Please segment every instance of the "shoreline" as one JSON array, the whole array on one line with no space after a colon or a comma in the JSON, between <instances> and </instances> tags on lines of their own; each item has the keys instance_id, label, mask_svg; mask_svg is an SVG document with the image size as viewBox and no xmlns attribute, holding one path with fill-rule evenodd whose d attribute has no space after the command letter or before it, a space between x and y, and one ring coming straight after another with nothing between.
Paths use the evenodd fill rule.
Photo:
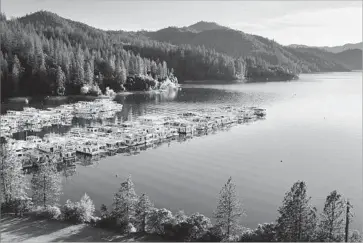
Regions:
<instances>
[{"instance_id":1,"label":"shoreline","mask_svg":"<svg viewBox=\"0 0 363 243\"><path fill-rule=\"evenodd\" d=\"M168 90L152 90L148 91L129 91L119 92L114 95L114 97L108 97L104 95L100 96L84 95L76 95L54 96L21 96L8 98L1 102L1 104L12 103L22 103L26 102L27 99L29 101L34 100L43 100L43 99L51 101L59 101L66 100L70 98L75 99L91 99L89 100L95 99L99 99L114 98L117 96L124 96L138 94L157 94L166 93L170 91ZM179 90L183 87L179 86L181 87L175 88L174 87L173 91ZM45 98L45 97L50 97L46 99Z\"/></svg>"}]
</instances>

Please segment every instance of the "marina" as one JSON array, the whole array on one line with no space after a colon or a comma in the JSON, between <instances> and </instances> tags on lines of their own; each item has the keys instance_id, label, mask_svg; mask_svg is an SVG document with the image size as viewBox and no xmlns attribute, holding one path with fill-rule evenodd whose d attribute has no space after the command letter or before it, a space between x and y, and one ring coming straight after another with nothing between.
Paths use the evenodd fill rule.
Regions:
<instances>
[{"instance_id":1,"label":"marina","mask_svg":"<svg viewBox=\"0 0 363 243\"><path fill-rule=\"evenodd\" d=\"M133 153L142 147L151 148L158 144L171 141L183 136L197 136L221 129L224 127L262 119L266 116L266 110L255 107L245 107L239 108L231 106L225 106L218 108L183 112L172 115L148 115L140 116L135 120L122 122L116 119L113 124L78 127L72 127L66 134L48 133L42 138L33 135L27 136L25 140L17 140L12 138L12 132L28 129L27 124L41 128L47 124L55 125L66 122L71 123L70 118L77 117L91 120L112 118L122 109L122 105L110 100L100 99L93 102L82 101L71 105L67 104L52 109L42 110L27 107L22 111L10 111L2 117L1 127L3 131L12 124L17 124L5 135L10 150L14 152L16 156L22 159L24 169L38 166L41 161L41 157L45 155L53 157L54 163L75 164L80 158L91 157L94 161L106 156L112 156L118 153ZM19 121L26 121L24 125Z\"/></svg>"},{"instance_id":2,"label":"marina","mask_svg":"<svg viewBox=\"0 0 363 243\"><path fill-rule=\"evenodd\" d=\"M122 104L119 104L108 99L98 99L95 101L82 101L72 104L64 104L57 107L56 108L38 109L31 107L24 107L23 111L8 110L6 114L2 114L0 119L1 127L0 125L1 137L11 137L15 132L28 131L40 132L42 128L60 125L67 126L71 126L73 118L96 119L105 119L114 116L117 112L122 110Z\"/></svg>"}]
</instances>

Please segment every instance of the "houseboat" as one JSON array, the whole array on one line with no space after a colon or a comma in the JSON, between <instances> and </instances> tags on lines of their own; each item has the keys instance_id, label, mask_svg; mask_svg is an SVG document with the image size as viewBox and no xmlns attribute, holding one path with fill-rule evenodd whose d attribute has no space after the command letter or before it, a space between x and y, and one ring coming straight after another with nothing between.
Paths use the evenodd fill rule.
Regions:
<instances>
[{"instance_id":1,"label":"houseboat","mask_svg":"<svg viewBox=\"0 0 363 243\"><path fill-rule=\"evenodd\" d=\"M67 148L67 149L61 152L60 155L64 163L69 164L71 164L75 162L76 160L76 150L72 148Z\"/></svg>"},{"instance_id":2,"label":"houseboat","mask_svg":"<svg viewBox=\"0 0 363 243\"><path fill-rule=\"evenodd\" d=\"M178 133L183 134L191 134L193 133L195 128L193 124L187 121L179 120L179 122L178 120L171 122L170 125L178 130Z\"/></svg>"},{"instance_id":3,"label":"houseboat","mask_svg":"<svg viewBox=\"0 0 363 243\"><path fill-rule=\"evenodd\" d=\"M46 154L53 154L57 152L56 146L51 143L47 143L43 142L43 143L37 145L37 149L42 152Z\"/></svg>"},{"instance_id":4,"label":"houseboat","mask_svg":"<svg viewBox=\"0 0 363 243\"><path fill-rule=\"evenodd\" d=\"M77 146L76 151L76 152L84 155L93 156L101 155L102 152L104 152L100 150L98 145L94 143L88 142L85 143Z\"/></svg>"}]
</instances>

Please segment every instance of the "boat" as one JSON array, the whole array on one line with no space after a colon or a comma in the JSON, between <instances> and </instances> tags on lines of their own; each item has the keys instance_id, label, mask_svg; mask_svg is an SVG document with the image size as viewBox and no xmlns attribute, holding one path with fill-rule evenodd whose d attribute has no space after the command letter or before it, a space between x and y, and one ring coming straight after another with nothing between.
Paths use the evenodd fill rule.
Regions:
<instances>
[{"instance_id":1,"label":"boat","mask_svg":"<svg viewBox=\"0 0 363 243\"><path fill-rule=\"evenodd\" d=\"M100 155L102 151L101 152L98 145L93 143L88 142L80 145L76 148L76 152L82 154L90 156L95 156Z\"/></svg>"},{"instance_id":2,"label":"boat","mask_svg":"<svg viewBox=\"0 0 363 243\"><path fill-rule=\"evenodd\" d=\"M71 164L75 162L76 160L76 152L78 152L74 149L68 148L66 150L61 152L60 155L63 160L63 162L67 164Z\"/></svg>"},{"instance_id":3,"label":"boat","mask_svg":"<svg viewBox=\"0 0 363 243\"><path fill-rule=\"evenodd\" d=\"M53 154L57 151L54 145L50 143L43 143L45 142L42 143L37 145L37 148L38 150L47 154Z\"/></svg>"},{"instance_id":4,"label":"boat","mask_svg":"<svg viewBox=\"0 0 363 243\"><path fill-rule=\"evenodd\" d=\"M124 143L125 145L130 147L140 145L145 144L145 140L146 140L144 136L138 133L129 133L124 135Z\"/></svg>"},{"instance_id":5,"label":"boat","mask_svg":"<svg viewBox=\"0 0 363 243\"><path fill-rule=\"evenodd\" d=\"M259 117L265 117L266 115L266 110L261 108L253 108L254 112L255 115Z\"/></svg>"},{"instance_id":6,"label":"boat","mask_svg":"<svg viewBox=\"0 0 363 243\"><path fill-rule=\"evenodd\" d=\"M117 141L116 140L108 139L106 141L105 139L105 144L106 144L105 148L108 153L112 155L116 154L119 149L119 145Z\"/></svg>"},{"instance_id":7,"label":"boat","mask_svg":"<svg viewBox=\"0 0 363 243\"><path fill-rule=\"evenodd\" d=\"M194 128L193 124L187 121L177 120L170 123L171 126L177 129L178 133L185 134L189 134L193 133L194 129Z\"/></svg>"}]
</instances>

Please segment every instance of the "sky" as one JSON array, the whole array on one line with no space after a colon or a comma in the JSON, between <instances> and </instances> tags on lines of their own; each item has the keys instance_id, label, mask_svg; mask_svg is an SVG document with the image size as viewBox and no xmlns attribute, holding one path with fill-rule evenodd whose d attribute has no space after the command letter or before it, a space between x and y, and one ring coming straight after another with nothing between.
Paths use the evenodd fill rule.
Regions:
<instances>
[{"instance_id":1,"label":"sky","mask_svg":"<svg viewBox=\"0 0 363 243\"><path fill-rule=\"evenodd\" d=\"M213 22L248 33L262 36L273 39L283 45L294 44L300 44L312 46L332 46L362 42L362 0L350 1L244 1L158 1L146 0L142 1L108 0L1 0L1 12L5 13L7 17L18 17L41 10L47 10L58 14L63 17L82 22L94 27L107 30L124 30L128 31L145 30L156 30L171 26L181 27L190 25L202 20Z\"/></svg>"}]
</instances>

